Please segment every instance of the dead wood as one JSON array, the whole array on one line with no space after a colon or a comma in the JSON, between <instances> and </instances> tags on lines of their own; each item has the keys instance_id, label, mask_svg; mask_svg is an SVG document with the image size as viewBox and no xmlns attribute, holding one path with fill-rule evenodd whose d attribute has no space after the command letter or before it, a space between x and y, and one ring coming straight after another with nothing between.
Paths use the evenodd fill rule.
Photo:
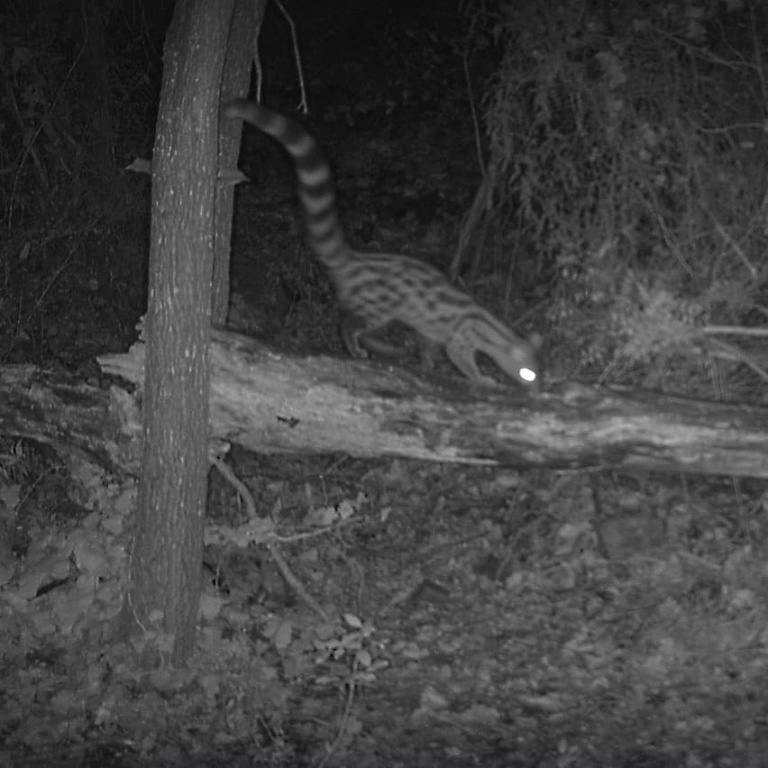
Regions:
<instances>
[{"instance_id":1,"label":"dead wood","mask_svg":"<svg viewBox=\"0 0 768 768\"><path fill-rule=\"evenodd\" d=\"M402 368L387 368L373 363L326 357L294 357L275 353L253 339L216 330L211 351L212 379L210 436L262 453L318 453L341 452L360 457L395 456L455 463L560 469L605 468L768 477L768 409L688 400L648 392L607 390L570 384L534 397L514 386L497 390L473 388L460 378L421 378ZM47 373L31 367L11 367L0 370L0 417L5 435L26 437L93 454L101 462L134 474L138 471L140 412L134 397L117 383L109 390L91 386L60 373ZM101 358L102 371L138 386L143 382L144 345L138 342L128 353Z\"/></svg>"}]
</instances>

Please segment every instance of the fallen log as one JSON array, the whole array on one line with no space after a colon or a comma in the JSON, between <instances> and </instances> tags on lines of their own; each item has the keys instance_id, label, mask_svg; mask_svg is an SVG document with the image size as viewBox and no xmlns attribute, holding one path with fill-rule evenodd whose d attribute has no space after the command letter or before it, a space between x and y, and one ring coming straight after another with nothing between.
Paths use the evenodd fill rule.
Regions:
<instances>
[{"instance_id":1,"label":"fallen log","mask_svg":"<svg viewBox=\"0 0 768 768\"><path fill-rule=\"evenodd\" d=\"M460 378L419 377L402 368L395 369L364 361L324 357L295 357L275 353L252 338L216 330L212 342L211 436L262 453L319 453L342 452L359 457L393 456L454 463L559 469L600 468L768 477L768 409L688 400L649 392L619 391L567 383L535 397L512 385L497 390L473 387ZM132 473L137 473L141 430L139 406L123 386L113 384L109 391L84 384L60 374L19 367L0 370L2 432L58 444L66 443ZM144 377L144 344L138 342L126 354L105 356L99 360L105 374L119 377L140 388Z\"/></svg>"}]
</instances>

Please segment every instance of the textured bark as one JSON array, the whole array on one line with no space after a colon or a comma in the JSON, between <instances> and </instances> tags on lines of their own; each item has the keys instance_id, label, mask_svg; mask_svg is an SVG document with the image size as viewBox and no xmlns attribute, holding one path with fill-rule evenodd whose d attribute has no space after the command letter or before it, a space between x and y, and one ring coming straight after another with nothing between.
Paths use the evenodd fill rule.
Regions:
<instances>
[{"instance_id":1,"label":"textured bark","mask_svg":"<svg viewBox=\"0 0 768 768\"><path fill-rule=\"evenodd\" d=\"M236 97L243 97L247 95L250 82L251 66L267 0L236 0L231 26L230 36L224 66L221 94L221 103L225 103ZM217 187L214 229L214 251L212 309L212 320L214 325L223 326L226 322L230 293L230 251L234 196L234 183L220 183ZM223 171L236 170L242 130L242 121L227 120L220 123L219 130L219 168Z\"/></svg>"},{"instance_id":2,"label":"textured bark","mask_svg":"<svg viewBox=\"0 0 768 768\"><path fill-rule=\"evenodd\" d=\"M115 387L109 391L84 384L79 378L60 372L45 372L30 365L0 367L0 430L4 436L28 439L52 446L62 456L83 454L112 472L126 472L137 476L141 432L140 415L131 396L121 388Z\"/></svg>"},{"instance_id":3,"label":"textured bark","mask_svg":"<svg viewBox=\"0 0 768 768\"><path fill-rule=\"evenodd\" d=\"M221 77L234 0L178 0L164 48L164 73L152 167L152 216L149 270L149 297L146 324L147 360L144 390L144 436L138 504L138 530L130 561L130 585L122 616L124 633L148 632L144 663L151 666L170 660L174 664L184 664L194 647L201 576L203 530L208 468L209 370L208 366L213 250L213 217L217 170L218 102Z\"/></svg>"}]
</instances>

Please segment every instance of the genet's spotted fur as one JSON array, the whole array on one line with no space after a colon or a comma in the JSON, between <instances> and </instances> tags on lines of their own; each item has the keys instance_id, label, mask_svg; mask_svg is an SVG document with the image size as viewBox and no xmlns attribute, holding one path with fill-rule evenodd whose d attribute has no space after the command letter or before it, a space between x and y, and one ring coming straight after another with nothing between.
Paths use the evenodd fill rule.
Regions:
<instances>
[{"instance_id":1,"label":"genet's spotted fur","mask_svg":"<svg viewBox=\"0 0 768 768\"><path fill-rule=\"evenodd\" d=\"M439 270L421 261L403 255L356 252L348 243L338 219L331 169L317 141L298 123L247 100L230 101L223 109L223 117L243 120L280 142L292 157L297 170L299 196L306 215L306 224L310 246L331 275L343 313L342 336L350 355L358 357L368 356L360 341L397 320L415 330L429 347L441 347L455 366L471 381L484 384L496 384L477 369L476 354L482 352L491 358L505 374L527 386L537 387L539 374L535 344L521 338L464 292L451 284Z\"/></svg>"}]
</instances>

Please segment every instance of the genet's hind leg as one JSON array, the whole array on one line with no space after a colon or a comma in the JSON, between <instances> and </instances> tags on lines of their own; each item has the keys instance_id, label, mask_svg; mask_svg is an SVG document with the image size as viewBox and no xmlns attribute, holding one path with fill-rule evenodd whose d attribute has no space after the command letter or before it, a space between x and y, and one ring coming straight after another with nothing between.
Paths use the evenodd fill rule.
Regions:
<instances>
[{"instance_id":1,"label":"genet's hind leg","mask_svg":"<svg viewBox=\"0 0 768 768\"><path fill-rule=\"evenodd\" d=\"M367 358L370 352L386 357L403 359L407 356L407 351L403 348L388 343L375 336L385 330L390 324L372 328L367 325L365 320L354 314L347 312L343 318L341 326L341 335L349 354L354 357Z\"/></svg>"},{"instance_id":2,"label":"genet's hind leg","mask_svg":"<svg viewBox=\"0 0 768 768\"><path fill-rule=\"evenodd\" d=\"M422 372L431 372L435 367L437 362L441 356L442 350L442 346L419 334L418 345L420 364Z\"/></svg>"},{"instance_id":3,"label":"genet's hind leg","mask_svg":"<svg viewBox=\"0 0 768 768\"><path fill-rule=\"evenodd\" d=\"M365 323L363 319L351 313L345 313L342 318L341 325L341 335L345 346L350 356L360 358L368 358L368 352L360 346L360 338L367 330Z\"/></svg>"},{"instance_id":4,"label":"genet's hind leg","mask_svg":"<svg viewBox=\"0 0 768 768\"><path fill-rule=\"evenodd\" d=\"M390 344L375 337L373 332L368 332L360 335L359 340L360 344L368 351L380 356L397 359L405 359L409 353L406 349Z\"/></svg>"}]
</instances>

